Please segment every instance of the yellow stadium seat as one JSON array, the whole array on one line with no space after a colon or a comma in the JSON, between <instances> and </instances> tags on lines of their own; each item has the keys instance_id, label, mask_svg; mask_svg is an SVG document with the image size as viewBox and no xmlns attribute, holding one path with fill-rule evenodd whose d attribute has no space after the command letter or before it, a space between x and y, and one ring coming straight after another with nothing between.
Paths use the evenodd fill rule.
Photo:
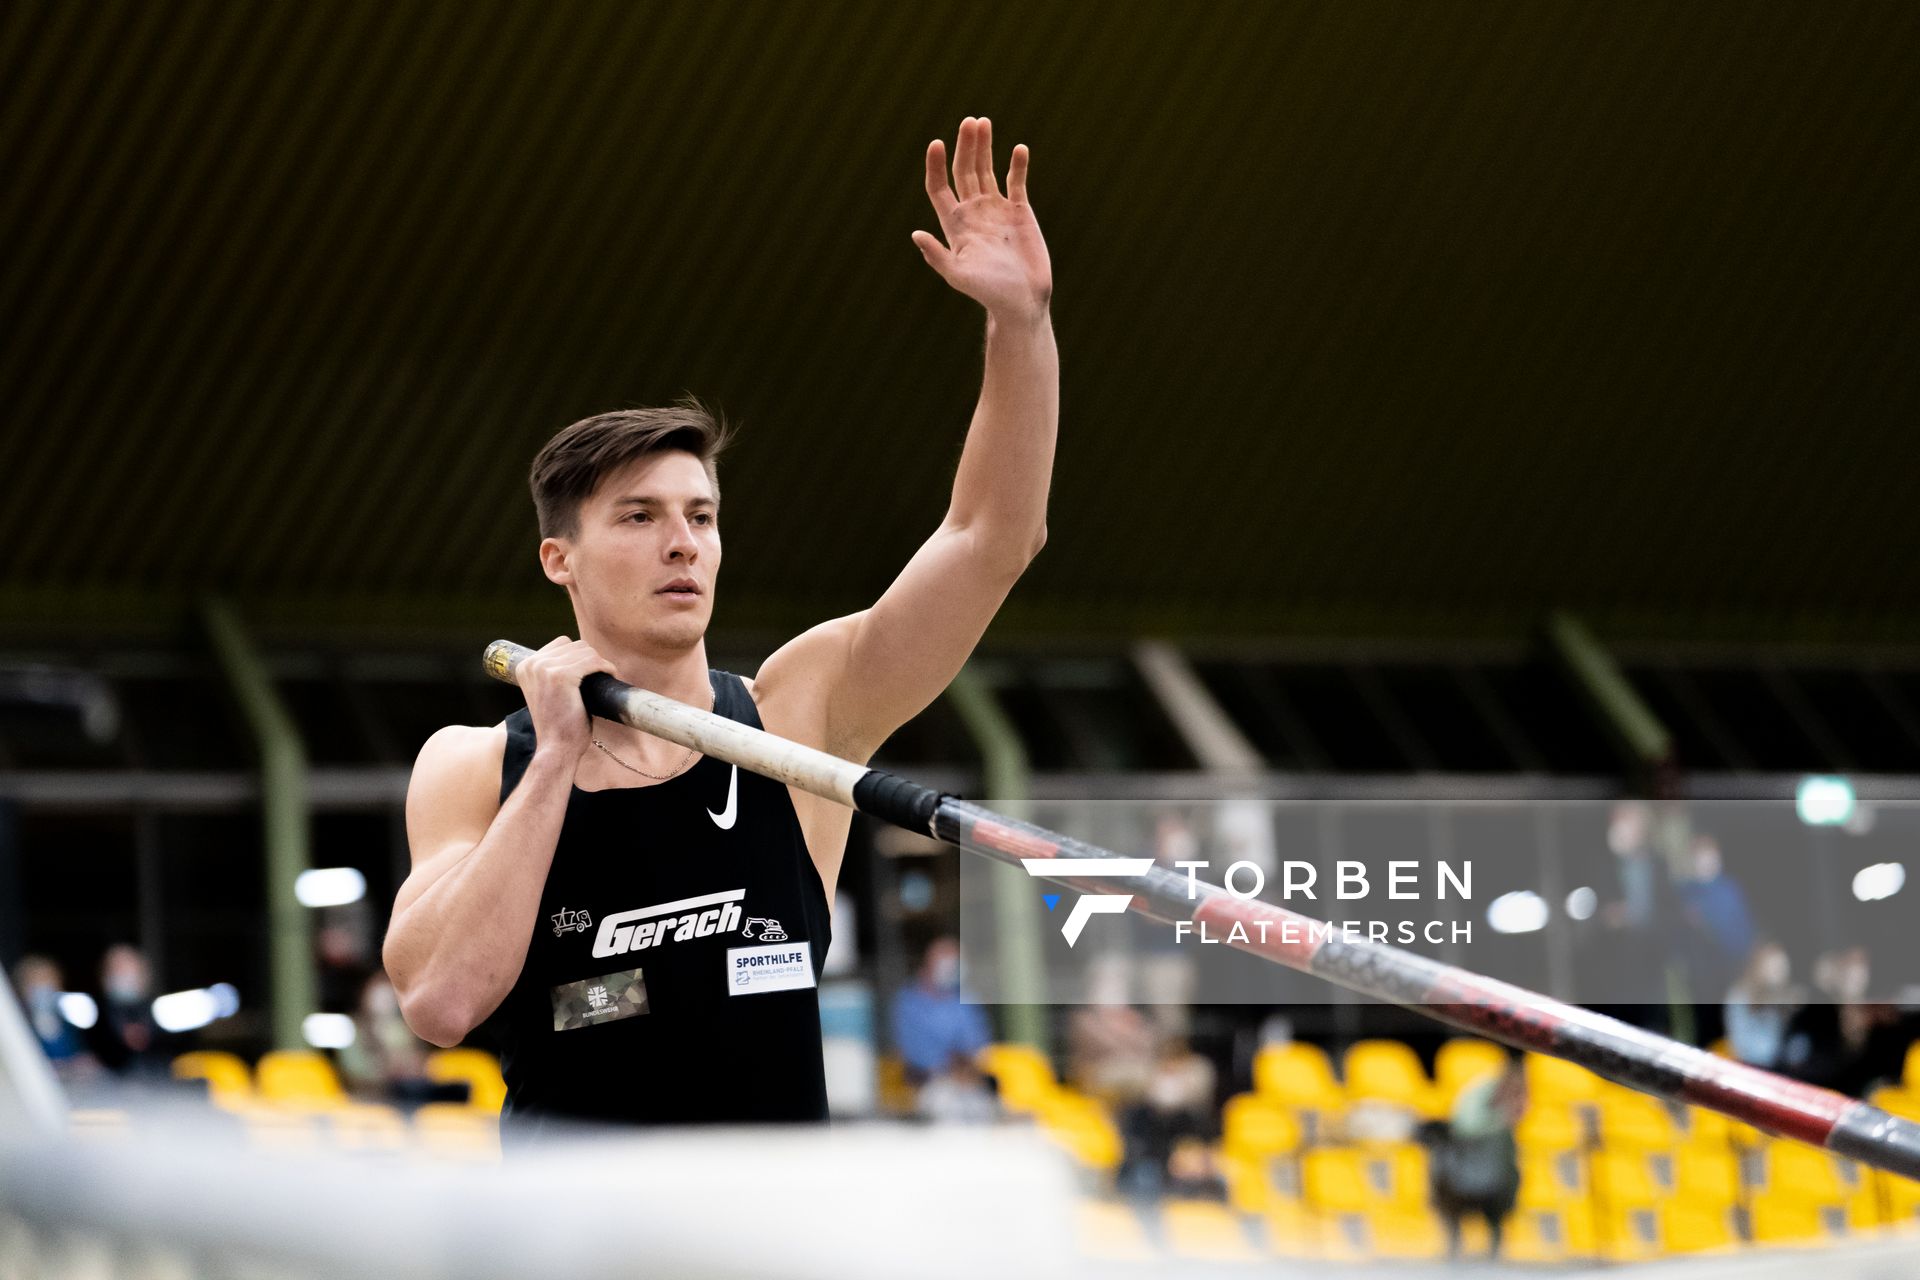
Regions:
<instances>
[{"instance_id":1,"label":"yellow stadium seat","mask_svg":"<svg viewBox=\"0 0 1920 1280\"><path fill-rule=\"evenodd\" d=\"M1520 1180L1519 1203L1524 1206L1549 1209L1587 1200L1591 1195L1591 1179L1586 1153L1576 1146L1524 1148L1519 1152Z\"/></svg>"},{"instance_id":2,"label":"yellow stadium seat","mask_svg":"<svg viewBox=\"0 0 1920 1280\"><path fill-rule=\"evenodd\" d=\"M1119 1165L1123 1152L1122 1140L1105 1106L1088 1095L1067 1088L1054 1088L1041 1098L1034 1112L1047 1135L1083 1165L1098 1170L1112 1170Z\"/></svg>"},{"instance_id":3,"label":"yellow stadium seat","mask_svg":"<svg viewBox=\"0 0 1920 1280\"><path fill-rule=\"evenodd\" d=\"M1434 1081L1442 1106L1451 1106L1464 1086L1504 1070L1508 1055L1501 1046L1490 1041L1469 1037L1455 1037L1442 1044L1436 1055Z\"/></svg>"},{"instance_id":4,"label":"yellow stadium seat","mask_svg":"<svg viewBox=\"0 0 1920 1280\"><path fill-rule=\"evenodd\" d=\"M1555 1101L1530 1098L1514 1129L1515 1142L1522 1148L1557 1150L1584 1145L1586 1139L1586 1127L1570 1106Z\"/></svg>"},{"instance_id":5,"label":"yellow stadium seat","mask_svg":"<svg viewBox=\"0 0 1920 1280\"><path fill-rule=\"evenodd\" d=\"M1707 1204L1681 1197L1661 1205L1661 1222L1664 1243L1669 1252L1688 1253L1730 1248L1741 1243L1735 1207L1731 1203Z\"/></svg>"},{"instance_id":6,"label":"yellow stadium seat","mask_svg":"<svg viewBox=\"0 0 1920 1280\"><path fill-rule=\"evenodd\" d=\"M1679 1195L1697 1203L1711 1205L1735 1203L1740 1196L1741 1182L1738 1159L1732 1149L1719 1143L1690 1141L1677 1148L1673 1154L1673 1190Z\"/></svg>"},{"instance_id":7,"label":"yellow stadium seat","mask_svg":"<svg viewBox=\"0 0 1920 1280\"><path fill-rule=\"evenodd\" d=\"M1318 1256L1329 1261L1342 1262L1355 1262L1367 1260L1375 1256L1366 1211L1356 1209L1318 1212Z\"/></svg>"},{"instance_id":8,"label":"yellow stadium seat","mask_svg":"<svg viewBox=\"0 0 1920 1280\"><path fill-rule=\"evenodd\" d=\"M1629 1146L1645 1150L1664 1150L1672 1148L1680 1138L1678 1128L1666 1105L1659 1099L1618 1086L1610 1086L1601 1091L1599 1099L1599 1127L1601 1143L1613 1147Z\"/></svg>"},{"instance_id":9,"label":"yellow stadium seat","mask_svg":"<svg viewBox=\"0 0 1920 1280\"><path fill-rule=\"evenodd\" d=\"M1228 1191L1228 1202L1235 1209L1248 1214L1263 1214L1279 1196L1267 1175L1267 1164L1264 1158L1224 1145L1219 1158L1220 1169Z\"/></svg>"},{"instance_id":10,"label":"yellow stadium seat","mask_svg":"<svg viewBox=\"0 0 1920 1280\"><path fill-rule=\"evenodd\" d=\"M1204 1200L1170 1199L1161 1206L1161 1227L1166 1251L1181 1259L1214 1262L1253 1262L1261 1259L1239 1218L1230 1208L1216 1202Z\"/></svg>"},{"instance_id":11,"label":"yellow stadium seat","mask_svg":"<svg viewBox=\"0 0 1920 1280\"><path fill-rule=\"evenodd\" d=\"M896 1053L880 1054L876 1062L877 1099L880 1110L888 1115L903 1116L912 1114L916 1104L916 1091L907 1079L904 1060Z\"/></svg>"},{"instance_id":12,"label":"yellow stadium seat","mask_svg":"<svg viewBox=\"0 0 1920 1280\"><path fill-rule=\"evenodd\" d=\"M1327 1255L1322 1235L1326 1229L1318 1216L1299 1199L1294 1197L1276 1197L1270 1203L1263 1216L1268 1252L1280 1257L1294 1259L1319 1259Z\"/></svg>"},{"instance_id":13,"label":"yellow stadium seat","mask_svg":"<svg viewBox=\"0 0 1920 1280\"><path fill-rule=\"evenodd\" d=\"M489 1116L463 1104L433 1103L418 1108L413 1117L413 1130L421 1152L432 1157L483 1163L497 1162L499 1158L499 1126L497 1117Z\"/></svg>"},{"instance_id":14,"label":"yellow stadium seat","mask_svg":"<svg viewBox=\"0 0 1920 1280\"><path fill-rule=\"evenodd\" d=\"M1357 1212L1388 1203L1388 1197L1372 1191L1359 1153L1349 1148L1323 1147L1310 1150L1301 1157L1303 1193L1309 1205L1322 1212Z\"/></svg>"},{"instance_id":15,"label":"yellow stadium seat","mask_svg":"<svg viewBox=\"0 0 1920 1280\"><path fill-rule=\"evenodd\" d=\"M1132 1263L1157 1261L1161 1254L1132 1206L1115 1201L1091 1200L1079 1203L1076 1215L1078 1250L1082 1255L1098 1261Z\"/></svg>"},{"instance_id":16,"label":"yellow stadium seat","mask_svg":"<svg viewBox=\"0 0 1920 1280\"><path fill-rule=\"evenodd\" d=\"M1381 1198L1398 1208L1419 1207L1428 1203L1430 1187L1428 1154L1425 1148L1412 1141L1388 1144L1369 1144L1356 1152L1370 1196Z\"/></svg>"},{"instance_id":17,"label":"yellow stadium seat","mask_svg":"<svg viewBox=\"0 0 1920 1280\"><path fill-rule=\"evenodd\" d=\"M1910 1043L1904 1059L1902 1083L1908 1089L1920 1093L1920 1039Z\"/></svg>"},{"instance_id":18,"label":"yellow stadium seat","mask_svg":"<svg viewBox=\"0 0 1920 1280\"><path fill-rule=\"evenodd\" d=\"M233 1109L243 1106L253 1099L253 1075L244 1060L234 1054L218 1051L193 1051L180 1054L172 1060L170 1068L173 1077L179 1079L201 1079L206 1081L210 1100L217 1106Z\"/></svg>"},{"instance_id":19,"label":"yellow stadium seat","mask_svg":"<svg viewBox=\"0 0 1920 1280\"><path fill-rule=\"evenodd\" d=\"M1774 1139L1757 1150L1757 1158L1749 1167L1753 1172L1752 1187L1757 1192L1792 1191L1806 1198L1829 1200L1844 1199L1860 1183L1856 1173L1850 1178L1843 1169L1843 1163L1823 1150L1788 1139Z\"/></svg>"},{"instance_id":20,"label":"yellow stadium seat","mask_svg":"<svg viewBox=\"0 0 1920 1280\"><path fill-rule=\"evenodd\" d=\"M354 1103L325 1113L326 1126L335 1145L342 1150L365 1151L403 1150L410 1145L410 1133L405 1120L397 1110L386 1105Z\"/></svg>"},{"instance_id":21,"label":"yellow stadium seat","mask_svg":"<svg viewBox=\"0 0 1920 1280\"><path fill-rule=\"evenodd\" d=\"M1735 1208L1731 1205L1705 1205L1670 1196L1604 1201L1599 1238L1601 1255L1615 1262L1646 1260L1668 1254L1726 1248L1740 1243Z\"/></svg>"},{"instance_id":22,"label":"yellow stadium seat","mask_svg":"<svg viewBox=\"0 0 1920 1280\"><path fill-rule=\"evenodd\" d=\"M491 1054L475 1048L441 1049L429 1055L425 1069L429 1078L437 1082L448 1083L463 1082L469 1085L469 1105L493 1115L500 1112L506 1096L506 1090L497 1059Z\"/></svg>"},{"instance_id":23,"label":"yellow stadium seat","mask_svg":"<svg viewBox=\"0 0 1920 1280\"><path fill-rule=\"evenodd\" d=\"M1509 1261L1531 1263L1556 1263L1593 1256L1598 1248L1592 1201L1584 1198L1568 1198L1557 1204L1521 1204L1504 1224L1504 1253Z\"/></svg>"},{"instance_id":24,"label":"yellow stadium seat","mask_svg":"<svg viewBox=\"0 0 1920 1280\"><path fill-rule=\"evenodd\" d=\"M1047 1095L1058 1086L1050 1060L1033 1046L1015 1043L1002 1043L985 1046L976 1058L981 1069L995 1078L1000 1100L1010 1110L1024 1114L1033 1113Z\"/></svg>"},{"instance_id":25,"label":"yellow stadium seat","mask_svg":"<svg viewBox=\"0 0 1920 1280\"><path fill-rule=\"evenodd\" d=\"M1829 1202L1799 1196L1788 1190L1769 1190L1755 1194L1751 1201L1750 1216L1752 1238L1757 1243L1770 1244L1839 1239L1847 1234L1848 1225L1844 1208Z\"/></svg>"},{"instance_id":26,"label":"yellow stadium seat","mask_svg":"<svg viewBox=\"0 0 1920 1280\"><path fill-rule=\"evenodd\" d=\"M1529 1052L1524 1057L1524 1070L1530 1098L1536 1101L1555 1101L1567 1103L1580 1103L1594 1101L1604 1082L1601 1077L1576 1064L1546 1055Z\"/></svg>"},{"instance_id":27,"label":"yellow stadium seat","mask_svg":"<svg viewBox=\"0 0 1920 1280\"><path fill-rule=\"evenodd\" d=\"M330 1061L321 1053L310 1050L274 1050L263 1055L256 1068L256 1088L260 1099L280 1106L308 1110L323 1110L346 1104L347 1096Z\"/></svg>"},{"instance_id":28,"label":"yellow stadium seat","mask_svg":"<svg viewBox=\"0 0 1920 1280\"><path fill-rule=\"evenodd\" d=\"M1345 1106L1344 1094L1335 1079L1327 1054L1316 1046L1297 1041L1263 1047L1255 1054L1253 1076L1256 1092L1280 1103L1335 1114Z\"/></svg>"},{"instance_id":29,"label":"yellow stadium seat","mask_svg":"<svg viewBox=\"0 0 1920 1280\"><path fill-rule=\"evenodd\" d=\"M1803 1143L1778 1138L1755 1150L1747 1165L1754 1206L1764 1199L1774 1206L1775 1224L1784 1233L1773 1238L1804 1238L1802 1227L1812 1212L1820 1219L1821 1235L1876 1226L1882 1218L1879 1187L1857 1163Z\"/></svg>"},{"instance_id":30,"label":"yellow stadium seat","mask_svg":"<svg viewBox=\"0 0 1920 1280\"><path fill-rule=\"evenodd\" d=\"M1593 1181L1598 1194L1608 1203L1632 1203L1653 1202L1671 1190L1655 1177L1646 1153L1638 1150L1606 1149L1594 1154L1591 1165Z\"/></svg>"},{"instance_id":31,"label":"yellow stadium seat","mask_svg":"<svg viewBox=\"0 0 1920 1280\"><path fill-rule=\"evenodd\" d=\"M1401 1205L1373 1210L1366 1215L1365 1222L1370 1255L1381 1259L1402 1260L1436 1259L1445 1255L1447 1246L1446 1232L1443 1222L1432 1210L1420 1205Z\"/></svg>"},{"instance_id":32,"label":"yellow stadium seat","mask_svg":"<svg viewBox=\"0 0 1920 1280\"><path fill-rule=\"evenodd\" d=\"M1426 1150L1411 1142L1367 1147L1363 1150L1340 1147L1321 1147L1307 1151L1300 1160L1302 1191L1308 1204L1323 1213L1368 1212L1390 1208L1403 1209L1422 1206L1427 1202L1428 1178Z\"/></svg>"},{"instance_id":33,"label":"yellow stadium seat","mask_svg":"<svg viewBox=\"0 0 1920 1280\"><path fill-rule=\"evenodd\" d=\"M1920 1181L1889 1173L1876 1172L1875 1179L1882 1198L1884 1220L1889 1223L1914 1224L1920 1221Z\"/></svg>"},{"instance_id":34,"label":"yellow stadium seat","mask_svg":"<svg viewBox=\"0 0 1920 1280\"><path fill-rule=\"evenodd\" d=\"M1689 1105L1684 1107L1681 1128L1681 1141L1698 1146L1718 1145L1725 1146L1734 1141L1734 1122L1724 1115L1704 1107Z\"/></svg>"},{"instance_id":35,"label":"yellow stadium seat","mask_svg":"<svg viewBox=\"0 0 1920 1280\"><path fill-rule=\"evenodd\" d=\"M1359 1041L1349 1047L1343 1058L1343 1088L1348 1100L1374 1100L1400 1104L1424 1116L1438 1114L1438 1104L1433 1086L1426 1076L1417 1056L1409 1046L1393 1040L1374 1039Z\"/></svg>"},{"instance_id":36,"label":"yellow stadium seat","mask_svg":"<svg viewBox=\"0 0 1920 1280\"><path fill-rule=\"evenodd\" d=\"M1911 1120L1920 1120L1920 1090L1902 1086L1885 1086L1874 1091L1870 1096L1871 1103L1894 1115Z\"/></svg>"},{"instance_id":37,"label":"yellow stadium seat","mask_svg":"<svg viewBox=\"0 0 1920 1280\"><path fill-rule=\"evenodd\" d=\"M1252 1154L1264 1155L1298 1150L1302 1140L1301 1126L1292 1112L1257 1094L1235 1094L1222 1108L1222 1138L1225 1146Z\"/></svg>"},{"instance_id":38,"label":"yellow stadium seat","mask_svg":"<svg viewBox=\"0 0 1920 1280\"><path fill-rule=\"evenodd\" d=\"M1270 1193L1298 1195L1300 1188L1297 1162L1293 1157L1304 1141L1303 1128L1292 1111L1256 1094L1241 1094L1229 1099L1222 1111L1222 1154L1246 1162L1258 1184L1247 1182L1238 1194L1243 1207L1250 1212L1262 1212Z\"/></svg>"}]
</instances>

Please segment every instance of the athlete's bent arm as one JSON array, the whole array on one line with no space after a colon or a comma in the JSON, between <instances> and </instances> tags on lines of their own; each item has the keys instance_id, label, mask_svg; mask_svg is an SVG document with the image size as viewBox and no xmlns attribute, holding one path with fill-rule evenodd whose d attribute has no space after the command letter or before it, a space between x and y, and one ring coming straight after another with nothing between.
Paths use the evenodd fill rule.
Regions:
<instances>
[{"instance_id":1,"label":"athlete's bent arm","mask_svg":"<svg viewBox=\"0 0 1920 1280\"><path fill-rule=\"evenodd\" d=\"M956 473L950 506L941 524L872 608L816 626L770 657L756 678L756 687L807 685L823 706L828 749L863 762L892 732L927 706L959 671L1011 589L1046 540L1045 514L1058 426L1059 360L1049 315L1052 284L1048 253L1027 197L1028 149L1015 147L1003 197L994 173L989 122L971 119L961 125L949 188L942 143L932 142L926 156L926 188L948 242L918 231L913 239L933 268L956 289L981 303L988 313L983 387Z\"/></svg>"},{"instance_id":2,"label":"athlete's bent arm","mask_svg":"<svg viewBox=\"0 0 1920 1280\"><path fill-rule=\"evenodd\" d=\"M519 681L535 723L536 748L525 773L504 804L498 802L504 740L500 731L458 726L441 729L421 748L410 782L405 810L413 868L399 890L383 949L383 963L409 1026L426 1041L446 1048L457 1044L504 1000L525 963L543 888L562 825L581 748L587 743L587 720L578 685L584 675L613 668L587 645L560 636L522 664Z\"/></svg>"}]
</instances>

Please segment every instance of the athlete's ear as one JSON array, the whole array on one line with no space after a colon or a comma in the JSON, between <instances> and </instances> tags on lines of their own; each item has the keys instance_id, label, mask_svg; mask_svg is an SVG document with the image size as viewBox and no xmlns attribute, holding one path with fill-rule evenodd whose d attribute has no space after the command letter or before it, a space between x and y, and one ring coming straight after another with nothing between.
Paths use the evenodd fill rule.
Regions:
<instances>
[{"instance_id":1,"label":"athlete's ear","mask_svg":"<svg viewBox=\"0 0 1920 1280\"><path fill-rule=\"evenodd\" d=\"M556 584L565 586L572 584L573 576L569 563L571 548L567 540L549 537L540 542L538 553L543 571L548 579Z\"/></svg>"}]
</instances>

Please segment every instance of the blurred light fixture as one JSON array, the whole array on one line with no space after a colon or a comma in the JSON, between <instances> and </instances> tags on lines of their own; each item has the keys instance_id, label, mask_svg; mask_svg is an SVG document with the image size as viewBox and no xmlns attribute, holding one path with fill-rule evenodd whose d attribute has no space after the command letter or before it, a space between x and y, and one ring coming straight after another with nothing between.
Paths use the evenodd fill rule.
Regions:
<instances>
[{"instance_id":1,"label":"blurred light fixture","mask_svg":"<svg viewBox=\"0 0 1920 1280\"><path fill-rule=\"evenodd\" d=\"M307 1016L303 1021L303 1034L308 1044L317 1049L343 1049L352 1045L356 1037L356 1028L350 1015L335 1013L315 1013Z\"/></svg>"},{"instance_id":2,"label":"blurred light fixture","mask_svg":"<svg viewBox=\"0 0 1920 1280\"><path fill-rule=\"evenodd\" d=\"M1582 886L1571 891L1567 896L1565 906L1568 916L1575 920L1586 920L1594 915L1598 904L1597 893L1592 887Z\"/></svg>"},{"instance_id":3,"label":"blurred light fixture","mask_svg":"<svg viewBox=\"0 0 1920 1280\"><path fill-rule=\"evenodd\" d=\"M76 992L63 992L58 995L57 1006L62 1018L77 1029L86 1030L94 1027L98 1019L98 1008L96 1003L88 994Z\"/></svg>"},{"instance_id":4,"label":"blurred light fixture","mask_svg":"<svg viewBox=\"0 0 1920 1280\"><path fill-rule=\"evenodd\" d=\"M1903 864L1896 862L1882 862L1861 868L1854 877L1852 885L1853 894L1858 901L1866 902L1883 900L1896 894L1904 887L1905 873Z\"/></svg>"},{"instance_id":5,"label":"blurred light fixture","mask_svg":"<svg viewBox=\"0 0 1920 1280\"><path fill-rule=\"evenodd\" d=\"M1497 933L1511 934L1539 931L1545 927L1549 916L1548 905L1539 894L1531 890L1508 892L1496 898L1487 907L1487 922Z\"/></svg>"},{"instance_id":6,"label":"blurred light fixture","mask_svg":"<svg viewBox=\"0 0 1920 1280\"><path fill-rule=\"evenodd\" d=\"M301 872L296 880L295 891L297 900L304 906L315 908L346 905L363 899L366 892L365 876L356 869L348 867L311 869Z\"/></svg>"},{"instance_id":7,"label":"blurred light fixture","mask_svg":"<svg viewBox=\"0 0 1920 1280\"><path fill-rule=\"evenodd\" d=\"M1796 807L1800 820L1809 825L1844 825L1852 818L1856 805L1855 792L1850 782L1843 777L1827 776L1809 776L1800 781L1796 795Z\"/></svg>"},{"instance_id":8,"label":"blurred light fixture","mask_svg":"<svg viewBox=\"0 0 1920 1280\"><path fill-rule=\"evenodd\" d=\"M155 1023L163 1030L170 1032L183 1032L197 1029L237 1011L239 1004L237 993L230 984L221 983L209 988L193 989L170 993L158 997L152 1002L151 1010Z\"/></svg>"}]
</instances>

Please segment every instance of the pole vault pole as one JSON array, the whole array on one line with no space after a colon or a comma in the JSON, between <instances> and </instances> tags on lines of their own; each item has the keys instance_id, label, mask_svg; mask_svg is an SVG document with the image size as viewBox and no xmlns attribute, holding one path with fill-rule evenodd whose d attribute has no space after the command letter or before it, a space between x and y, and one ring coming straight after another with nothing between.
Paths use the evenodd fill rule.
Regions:
<instances>
[{"instance_id":1,"label":"pole vault pole","mask_svg":"<svg viewBox=\"0 0 1920 1280\"><path fill-rule=\"evenodd\" d=\"M1239 899L1217 886L1194 881L1177 872L996 813L982 806L794 742L596 673L581 683L589 711L983 856L1024 867L1029 873L1083 894L1130 894L1130 909L1166 924L1193 921L1245 951L1506 1044L1574 1062L1611 1080L1660 1097L1713 1110L1775 1135L1801 1140L1895 1174L1920 1180L1920 1126L1856 1099L1708 1053L1615 1019L1386 944L1340 939L1322 922L1269 903ZM501 639L488 647L484 661L487 674L509 684L531 649ZM1110 867L1134 874L1085 874Z\"/></svg>"}]
</instances>

